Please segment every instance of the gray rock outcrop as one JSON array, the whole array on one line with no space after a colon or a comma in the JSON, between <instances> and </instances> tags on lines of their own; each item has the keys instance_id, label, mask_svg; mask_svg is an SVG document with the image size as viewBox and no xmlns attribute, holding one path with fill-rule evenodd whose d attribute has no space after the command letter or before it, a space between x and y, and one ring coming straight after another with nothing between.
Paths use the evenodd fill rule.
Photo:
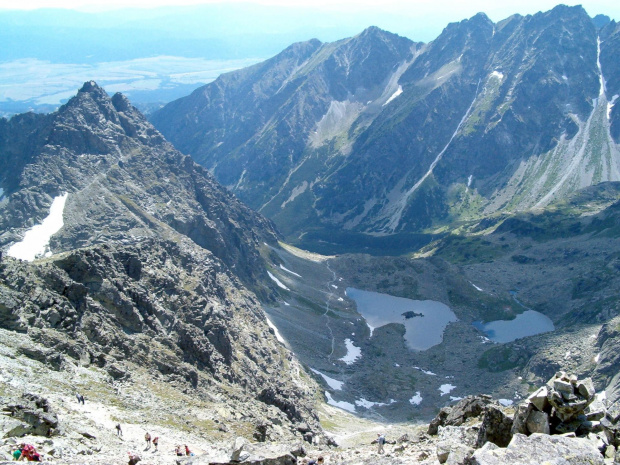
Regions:
<instances>
[{"instance_id":1,"label":"gray rock outcrop","mask_svg":"<svg viewBox=\"0 0 620 465\"><path fill-rule=\"evenodd\" d=\"M3 413L18 421L14 425L5 435L8 437L19 437L27 435L47 436L48 437L58 433L59 424L58 417L51 407L47 399L35 394L25 393L18 399L7 399L1 403L5 405L2 408Z\"/></svg>"},{"instance_id":2,"label":"gray rock outcrop","mask_svg":"<svg viewBox=\"0 0 620 465\"><path fill-rule=\"evenodd\" d=\"M475 465L495 465L500 464L523 465L539 465L543 463L552 465L582 465L586 464L601 465L605 463L600 451L586 439L572 438L535 433L528 437L517 432L513 437L508 447L502 448L490 443L474 452L470 464Z\"/></svg>"}]
</instances>

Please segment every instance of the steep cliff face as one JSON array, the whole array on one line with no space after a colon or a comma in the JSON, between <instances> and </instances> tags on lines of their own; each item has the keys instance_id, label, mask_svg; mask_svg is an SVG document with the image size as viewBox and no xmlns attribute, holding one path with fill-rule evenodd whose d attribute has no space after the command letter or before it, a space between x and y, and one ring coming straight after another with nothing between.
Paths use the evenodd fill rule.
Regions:
<instances>
[{"instance_id":1,"label":"steep cliff face","mask_svg":"<svg viewBox=\"0 0 620 465\"><path fill-rule=\"evenodd\" d=\"M269 301L274 283L269 279L260 250L266 244L276 245L277 234L269 222L245 206L212 179L210 173L174 149L120 93L111 98L93 82L88 82L66 105L50 116L21 115L0 123L0 164L11 168L2 173L3 198L0 202L0 246L5 254L0 265L0 326L11 331L24 332L51 355L43 360L61 371L77 364L101 366L114 378L131 378L131 366L149 370L183 390L195 389L197 397L217 393L222 403L232 402L257 422L263 421L262 437L278 425L273 436L298 434L295 425L305 421L308 430L321 431L314 409L314 383L300 378L298 362L274 337L254 290Z\"/></svg>"},{"instance_id":2,"label":"steep cliff face","mask_svg":"<svg viewBox=\"0 0 620 465\"><path fill-rule=\"evenodd\" d=\"M618 75L617 25L610 21L599 30L581 7L559 6L550 11L524 17L517 15L495 24L483 14L449 25L435 41L423 46L372 28L353 38L312 48L311 43L296 45L270 61L244 71L232 73L155 113L153 123L186 153L190 153L250 205L271 217L290 240L333 240L334 231L380 235L417 232L446 222L477 217L491 212L544 206L568 193L599 182L620 180L616 99ZM214 94L227 81L246 91L232 92L215 104L203 97ZM261 124L246 124L248 111L234 112L241 98L254 111L265 115ZM260 88L262 99L254 98Z\"/></svg>"}]
</instances>

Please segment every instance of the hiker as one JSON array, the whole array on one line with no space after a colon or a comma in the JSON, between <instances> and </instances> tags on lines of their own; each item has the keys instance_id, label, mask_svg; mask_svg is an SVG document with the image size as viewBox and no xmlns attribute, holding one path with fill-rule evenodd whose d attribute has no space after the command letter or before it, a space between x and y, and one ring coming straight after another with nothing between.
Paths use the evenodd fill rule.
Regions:
<instances>
[{"instance_id":1,"label":"hiker","mask_svg":"<svg viewBox=\"0 0 620 465\"><path fill-rule=\"evenodd\" d=\"M147 432L145 435L145 440L147 445L145 450L146 450L150 449L151 445L151 435Z\"/></svg>"},{"instance_id":2,"label":"hiker","mask_svg":"<svg viewBox=\"0 0 620 465\"><path fill-rule=\"evenodd\" d=\"M187 445L184 445L185 449L185 453L187 457L188 456L192 455Z\"/></svg>"},{"instance_id":3,"label":"hiker","mask_svg":"<svg viewBox=\"0 0 620 465\"><path fill-rule=\"evenodd\" d=\"M122 437L123 435L120 423L117 423L115 427L116 428L117 436Z\"/></svg>"},{"instance_id":4,"label":"hiker","mask_svg":"<svg viewBox=\"0 0 620 465\"><path fill-rule=\"evenodd\" d=\"M85 399L83 395L79 393L76 393L76 397L79 404L80 402L83 406L84 404Z\"/></svg>"},{"instance_id":5,"label":"hiker","mask_svg":"<svg viewBox=\"0 0 620 465\"><path fill-rule=\"evenodd\" d=\"M158 451L158 447L159 439L158 437L155 437L152 441L154 448L154 452Z\"/></svg>"},{"instance_id":6,"label":"hiker","mask_svg":"<svg viewBox=\"0 0 620 465\"><path fill-rule=\"evenodd\" d=\"M16 460L21 461L33 461L40 462L42 457L38 454L33 446L29 444L20 444L21 453L20 457Z\"/></svg>"},{"instance_id":7,"label":"hiker","mask_svg":"<svg viewBox=\"0 0 620 465\"><path fill-rule=\"evenodd\" d=\"M182 449L180 445L177 445L175 449L175 452L177 456L182 456L184 455Z\"/></svg>"},{"instance_id":8,"label":"hiker","mask_svg":"<svg viewBox=\"0 0 620 465\"><path fill-rule=\"evenodd\" d=\"M129 460L128 465L136 465L141 459L138 455L134 453L128 452L129 456Z\"/></svg>"},{"instance_id":9,"label":"hiker","mask_svg":"<svg viewBox=\"0 0 620 465\"><path fill-rule=\"evenodd\" d=\"M377 453L379 454L383 454L384 452L384 445L386 441L384 436L382 433L378 433L377 436L378 436L376 441L378 445L378 449Z\"/></svg>"},{"instance_id":10,"label":"hiker","mask_svg":"<svg viewBox=\"0 0 620 465\"><path fill-rule=\"evenodd\" d=\"M22 453L22 447L21 445L17 447L12 453L13 458L17 461L21 457Z\"/></svg>"}]
</instances>

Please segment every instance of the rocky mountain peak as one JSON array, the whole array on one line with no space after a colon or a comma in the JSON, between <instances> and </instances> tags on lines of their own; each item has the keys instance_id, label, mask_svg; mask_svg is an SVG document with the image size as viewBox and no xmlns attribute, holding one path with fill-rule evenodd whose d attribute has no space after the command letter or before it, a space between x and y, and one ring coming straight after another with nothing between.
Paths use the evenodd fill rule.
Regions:
<instances>
[{"instance_id":1,"label":"rocky mountain peak","mask_svg":"<svg viewBox=\"0 0 620 465\"><path fill-rule=\"evenodd\" d=\"M291 379L289 368L296 363L271 332L256 295L269 302L274 282L269 279L260 249L276 245L279 236L268 221L239 202L230 192L218 185L207 171L173 148L120 93L111 97L91 80L68 103L46 118L14 118L15 124L0 124L0 166L8 166L13 154L27 158L29 162L10 165L10 175L16 179L15 189L0 204L0 250L7 254L0 264L0 329L26 333L30 338L43 337L41 343L69 365L83 362L105 368L112 377L124 377L124 363L145 366L172 382L213 393L214 384L222 387L217 395L231 401L233 397L251 406L277 412L273 422L294 424L305 422L313 432L320 430L306 388ZM27 298L30 286L43 289L43 300ZM59 229L45 238L46 219L53 218ZM32 139L26 154L22 142L34 132L43 135ZM33 254L16 255L15 244ZM42 245L33 239L32 230L43 236Z\"/></svg>"}]
</instances>

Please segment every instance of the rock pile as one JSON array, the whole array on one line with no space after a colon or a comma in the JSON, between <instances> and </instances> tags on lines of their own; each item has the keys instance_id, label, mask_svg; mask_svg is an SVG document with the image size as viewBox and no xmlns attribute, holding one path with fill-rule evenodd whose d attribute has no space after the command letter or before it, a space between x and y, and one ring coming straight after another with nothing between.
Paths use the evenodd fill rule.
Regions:
<instances>
[{"instance_id":1,"label":"rock pile","mask_svg":"<svg viewBox=\"0 0 620 465\"><path fill-rule=\"evenodd\" d=\"M590 433L599 433L603 431L600 421L605 415L606 410L602 402L595 402L595 390L591 379L578 380L576 376L570 376L563 372L559 372L548 381L547 385L540 388L518 407L514 418L513 433L519 433L528 435L533 433L552 434L574 433L578 436L586 436Z\"/></svg>"},{"instance_id":2,"label":"rock pile","mask_svg":"<svg viewBox=\"0 0 620 465\"><path fill-rule=\"evenodd\" d=\"M620 453L616 451L620 443L620 413L614 416L612 408L608 411L601 397L597 396L591 378L580 380L575 376L559 371L546 385L540 388L514 410L502 407L487 396L469 396L454 406L443 408L429 426L428 434L438 434L437 457L440 463L457 464L476 464L483 465L499 463L539 464L547 458L572 456L568 463L605 463L604 459L620 461Z\"/></svg>"}]
</instances>

